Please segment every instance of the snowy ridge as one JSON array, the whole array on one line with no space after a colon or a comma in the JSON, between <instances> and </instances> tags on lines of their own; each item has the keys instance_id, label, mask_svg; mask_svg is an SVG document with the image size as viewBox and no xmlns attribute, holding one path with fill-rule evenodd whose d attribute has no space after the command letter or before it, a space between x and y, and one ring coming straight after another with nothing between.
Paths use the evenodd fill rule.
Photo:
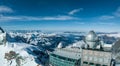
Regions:
<instances>
[{"instance_id":1,"label":"snowy ridge","mask_svg":"<svg viewBox=\"0 0 120 66\"><path fill-rule=\"evenodd\" d=\"M36 66L42 63L41 62L40 60L39 62L38 55L33 52L36 51L44 51L42 50L37 47L23 43L7 43L7 46L4 47L3 45L0 46L0 50L2 50L0 53L0 62L1 66L16 66L17 64L15 60L16 59L13 59L8 61L3 57L5 57L5 53L7 53L11 51L13 51L19 54L19 57L20 55L23 59L23 61L21 61L21 65L24 66ZM45 62L44 58L45 60L45 57L41 57L42 60L43 58L44 62Z\"/></svg>"},{"instance_id":2,"label":"snowy ridge","mask_svg":"<svg viewBox=\"0 0 120 66\"><path fill-rule=\"evenodd\" d=\"M49 51L53 51L55 48L59 47L60 48L68 47L69 48L80 48L84 46L85 45L84 41L84 37L86 33L80 32L60 32L46 33L40 32L35 31L35 32L8 32L7 35L8 44L7 42L6 47L2 46L1 46L0 50L5 50L4 54L2 51L2 54L4 55L0 56L0 57L4 57L3 58L1 63L3 63L3 66L15 66L16 62L15 60L12 60L12 64L10 61L9 64L5 58L4 59L5 53L9 53L10 51L14 51L20 55L18 56L22 56L22 58L26 59L21 61L23 66L31 66L44 65L42 66L48 65L48 60L49 56L48 58ZM100 36L98 37L102 39L102 41L106 43L105 47L111 47L114 42L119 39L118 33L117 32L114 36L110 36L113 34L97 34ZM6 62L9 65L5 65ZM52 50L50 49L54 49Z\"/></svg>"}]
</instances>

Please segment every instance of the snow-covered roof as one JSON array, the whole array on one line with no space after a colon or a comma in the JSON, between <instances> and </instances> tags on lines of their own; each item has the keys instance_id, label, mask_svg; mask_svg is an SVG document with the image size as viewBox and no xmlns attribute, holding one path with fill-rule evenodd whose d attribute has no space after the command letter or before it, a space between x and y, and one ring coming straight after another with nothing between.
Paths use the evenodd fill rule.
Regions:
<instances>
[{"instance_id":1,"label":"snow-covered roof","mask_svg":"<svg viewBox=\"0 0 120 66\"><path fill-rule=\"evenodd\" d=\"M104 44L104 47L108 47L112 48L113 44Z\"/></svg>"},{"instance_id":2,"label":"snow-covered roof","mask_svg":"<svg viewBox=\"0 0 120 66\"><path fill-rule=\"evenodd\" d=\"M61 49L54 49L56 50L52 53L63 57L74 59L80 59L81 57L81 53L80 49L76 48L65 48Z\"/></svg>"}]
</instances>

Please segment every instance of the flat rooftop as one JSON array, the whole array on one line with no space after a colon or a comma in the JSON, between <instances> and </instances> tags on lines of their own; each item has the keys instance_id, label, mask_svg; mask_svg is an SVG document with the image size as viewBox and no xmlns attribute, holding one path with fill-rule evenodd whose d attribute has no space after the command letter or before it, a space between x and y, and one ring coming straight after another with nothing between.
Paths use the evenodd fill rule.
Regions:
<instances>
[{"instance_id":1,"label":"flat rooftop","mask_svg":"<svg viewBox=\"0 0 120 66\"><path fill-rule=\"evenodd\" d=\"M75 59L77 60L81 58L81 49L75 48L63 48L59 49L54 49L56 50L52 53L56 55L57 55L68 58Z\"/></svg>"}]
</instances>

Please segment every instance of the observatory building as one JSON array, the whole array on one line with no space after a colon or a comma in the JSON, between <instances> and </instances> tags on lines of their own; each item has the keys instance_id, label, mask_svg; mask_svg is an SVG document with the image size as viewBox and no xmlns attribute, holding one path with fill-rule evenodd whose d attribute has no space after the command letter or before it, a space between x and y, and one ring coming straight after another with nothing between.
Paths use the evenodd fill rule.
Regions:
<instances>
[{"instance_id":1,"label":"observatory building","mask_svg":"<svg viewBox=\"0 0 120 66\"><path fill-rule=\"evenodd\" d=\"M86 37L85 38L85 42L87 46L83 49L82 48L81 59L81 66L111 66L110 63L111 65L112 56L111 52L105 51L103 48L103 46L101 42L100 41L100 40L94 31L90 31Z\"/></svg>"},{"instance_id":2,"label":"observatory building","mask_svg":"<svg viewBox=\"0 0 120 66\"><path fill-rule=\"evenodd\" d=\"M0 26L0 45L5 45L6 43L6 34L2 28Z\"/></svg>"},{"instance_id":3,"label":"observatory building","mask_svg":"<svg viewBox=\"0 0 120 66\"><path fill-rule=\"evenodd\" d=\"M112 61L112 53L111 51L107 51L104 49L103 44L100 40L97 35L94 31L90 31L87 35L84 40L85 46L82 48L58 48L54 50L56 51L54 51L50 54L50 58L49 59L50 65L55 66L113 66L114 64Z\"/></svg>"},{"instance_id":4,"label":"observatory building","mask_svg":"<svg viewBox=\"0 0 120 66\"><path fill-rule=\"evenodd\" d=\"M87 46L86 47L86 48L95 49L96 49L96 48L100 43L100 41L98 37L94 31L90 31L85 38L85 40L84 40Z\"/></svg>"},{"instance_id":5,"label":"observatory building","mask_svg":"<svg viewBox=\"0 0 120 66\"><path fill-rule=\"evenodd\" d=\"M68 48L62 48L64 49L60 48L62 49L58 48L60 49L55 49L55 51L51 54L50 55L50 64L53 66L80 66L81 62L81 54L80 49L75 49L77 48L72 49Z\"/></svg>"}]
</instances>

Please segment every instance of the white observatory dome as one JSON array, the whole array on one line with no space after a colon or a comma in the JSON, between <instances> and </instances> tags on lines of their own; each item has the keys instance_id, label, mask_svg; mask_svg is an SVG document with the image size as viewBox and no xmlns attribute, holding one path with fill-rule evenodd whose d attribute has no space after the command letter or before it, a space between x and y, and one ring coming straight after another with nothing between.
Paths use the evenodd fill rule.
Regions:
<instances>
[{"instance_id":1,"label":"white observatory dome","mask_svg":"<svg viewBox=\"0 0 120 66\"><path fill-rule=\"evenodd\" d=\"M57 48L61 49L59 48L63 48L63 44L64 43L60 42L57 47Z\"/></svg>"},{"instance_id":2,"label":"white observatory dome","mask_svg":"<svg viewBox=\"0 0 120 66\"><path fill-rule=\"evenodd\" d=\"M98 40L98 37L94 31L90 31L87 35L85 39L87 40L85 41L88 41L93 42Z\"/></svg>"},{"instance_id":3,"label":"white observatory dome","mask_svg":"<svg viewBox=\"0 0 120 66\"><path fill-rule=\"evenodd\" d=\"M85 38L85 42L88 44L89 48L94 49L95 49L98 44L99 41L97 40L99 40L98 37L94 31L90 31Z\"/></svg>"}]
</instances>

